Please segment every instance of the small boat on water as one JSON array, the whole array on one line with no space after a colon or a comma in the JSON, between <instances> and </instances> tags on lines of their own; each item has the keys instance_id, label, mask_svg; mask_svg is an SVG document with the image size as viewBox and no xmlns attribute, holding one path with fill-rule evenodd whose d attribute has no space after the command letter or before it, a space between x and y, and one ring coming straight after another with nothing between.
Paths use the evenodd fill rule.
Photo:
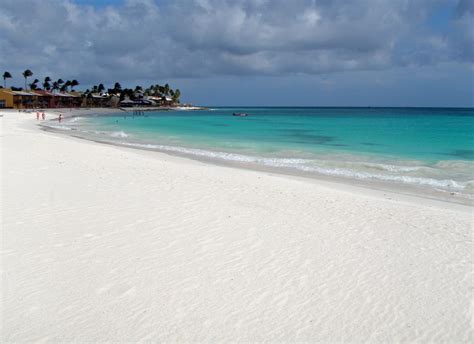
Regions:
<instances>
[{"instance_id":1,"label":"small boat on water","mask_svg":"<svg viewBox=\"0 0 474 344\"><path fill-rule=\"evenodd\" d=\"M249 114L245 113L233 113L233 116L244 117L249 116Z\"/></svg>"}]
</instances>

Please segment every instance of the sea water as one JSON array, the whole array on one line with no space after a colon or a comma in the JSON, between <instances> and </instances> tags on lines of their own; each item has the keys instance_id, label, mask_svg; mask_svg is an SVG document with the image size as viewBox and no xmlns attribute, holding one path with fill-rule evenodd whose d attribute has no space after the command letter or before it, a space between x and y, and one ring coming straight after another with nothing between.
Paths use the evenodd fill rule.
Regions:
<instances>
[{"instance_id":1,"label":"sea water","mask_svg":"<svg viewBox=\"0 0 474 344\"><path fill-rule=\"evenodd\" d=\"M231 162L304 173L308 175L330 176L369 182L373 181L397 185L407 185L459 194L469 198L473 196L474 188L474 109L450 108L340 108L263 107L259 108L214 108L196 111L167 111L145 112L137 116L132 112L121 112L113 115L78 118L63 121L56 129L73 130L76 135L80 133L90 138L138 148L151 149L219 162ZM232 113L248 113L247 117L236 117Z\"/></svg>"}]
</instances>

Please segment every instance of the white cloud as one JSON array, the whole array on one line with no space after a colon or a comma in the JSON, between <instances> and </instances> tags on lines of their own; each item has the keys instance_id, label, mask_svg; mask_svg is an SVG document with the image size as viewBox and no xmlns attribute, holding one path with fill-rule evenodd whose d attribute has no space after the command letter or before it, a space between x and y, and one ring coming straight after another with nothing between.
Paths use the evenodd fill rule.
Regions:
<instances>
[{"instance_id":1,"label":"white cloud","mask_svg":"<svg viewBox=\"0 0 474 344\"><path fill-rule=\"evenodd\" d=\"M432 10L446 1L440 0L421 0L414 2L383 0L332 1L230 0L161 1L145 0L128 0L123 5L100 8L75 4L72 0L2 0L2 11L0 15L0 61L6 70L19 71L29 68L41 75L55 75L68 78L81 78L84 82L144 79L242 74L265 75L328 73L347 70L374 70L391 68L396 65L422 65L455 60L472 62L473 36L472 26L473 12L469 2L461 1L456 18L452 19L452 35L440 34L420 26Z\"/></svg>"}]
</instances>

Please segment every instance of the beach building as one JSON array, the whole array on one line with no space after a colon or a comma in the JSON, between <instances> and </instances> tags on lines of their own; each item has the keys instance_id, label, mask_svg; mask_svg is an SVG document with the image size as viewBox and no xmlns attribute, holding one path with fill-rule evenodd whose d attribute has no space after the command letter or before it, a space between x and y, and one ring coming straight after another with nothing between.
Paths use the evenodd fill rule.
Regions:
<instances>
[{"instance_id":1,"label":"beach building","mask_svg":"<svg viewBox=\"0 0 474 344\"><path fill-rule=\"evenodd\" d=\"M29 93L31 93L35 94L36 98L36 99L34 107L39 108L49 108L50 106L50 100L48 96L40 93L36 91L33 91Z\"/></svg>"},{"instance_id":2,"label":"beach building","mask_svg":"<svg viewBox=\"0 0 474 344\"><path fill-rule=\"evenodd\" d=\"M59 92L57 93L44 90L38 90L34 92L39 96L38 100L38 104L41 104L40 107L51 108L64 108L81 107L81 97L79 94Z\"/></svg>"},{"instance_id":3,"label":"beach building","mask_svg":"<svg viewBox=\"0 0 474 344\"><path fill-rule=\"evenodd\" d=\"M80 96L67 93L54 93L46 90L24 91L14 91L10 89L0 89L0 108L26 109L37 108L45 108L80 107L81 103L81 98Z\"/></svg>"},{"instance_id":4,"label":"beach building","mask_svg":"<svg viewBox=\"0 0 474 344\"><path fill-rule=\"evenodd\" d=\"M8 89L3 88L1 89L0 90L0 108L13 108L14 101L13 97L13 93Z\"/></svg>"},{"instance_id":5,"label":"beach building","mask_svg":"<svg viewBox=\"0 0 474 344\"><path fill-rule=\"evenodd\" d=\"M171 97L167 96L146 96L142 90L135 91L133 99L126 97L121 102L119 95L104 93L89 93L85 95L79 92L52 92L47 90L21 91L14 91L10 89L0 88L0 108L28 109L37 108L66 108L89 107L117 107L122 106L126 107L139 106L171 106L175 105Z\"/></svg>"},{"instance_id":6,"label":"beach building","mask_svg":"<svg viewBox=\"0 0 474 344\"><path fill-rule=\"evenodd\" d=\"M41 97L41 102L40 100L41 106L39 107L50 108L54 108L54 97L53 93L50 92L45 90L37 90L33 92L40 97Z\"/></svg>"},{"instance_id":7,"label":"beach building","mask_svg":"<svg viewBox=\"0 0 474 344\"><path fill-rule=\"evenodd\" d=\"M109 95L106 93L89 93L82 101L82 106L89 107L109 107L110 105Z\"/></svg>"},{"instance_id":8,"label":"beach building","mask_svg":"<svg viewBox=\"0 0 474 344\"><path fill-rule=\"evenodd\" d=\"M128 97L126 97L121 101L120 102L120 106L123 107L137 107L152 106L156 106L159 104L150 99L149 100L147 96L144 97L139 99L135 99L133 100Z\"/></svg>"},{"instance_id":9,"label":"beach building","mask_svg":"<svg viewBox=\"0 0 474 344\"><path fill-rule=\"evenodd\" d=\"M172 98L168 96L160 96L162 97L156 96L145 96L144 98L147 100L151 101L153 104L154 105L170 106L172 103Z\"/></svg>"},{"instance_id":10,"label":"beach building","mask_svg":"<svg viewBox=\"0 0 474 344\"><path fill-rule=\"evenodd\" d=\"M55 102L55 107L62 108L71 108L80 107L82 101L80 96L78 96L68 93L64 93L60 92L62 93L55 93L53 98Z\"/></svg>"},{"instance_id":11,"label":"beach building","mask_svg":"<svg viewBox=\"0 0 474 344\"><path fill-rule=\"evenodd\" d=\"M33 108L37 107L38 95L34 93L25 91L14 91L10 89L0 89L0 108L9 108L22 109Z\"/></svg>"}]
</instances>

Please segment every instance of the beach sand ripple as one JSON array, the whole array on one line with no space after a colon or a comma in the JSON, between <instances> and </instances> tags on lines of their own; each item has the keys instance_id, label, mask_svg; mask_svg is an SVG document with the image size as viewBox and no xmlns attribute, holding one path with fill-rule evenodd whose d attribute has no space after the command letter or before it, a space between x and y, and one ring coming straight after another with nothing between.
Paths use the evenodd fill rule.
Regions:
<instances>
[{"instance_id":1,"label":"beach sand ripple","mask_svg":"<svg viewBox=\"0 0 474 344\"><path fill-rule=\"evenodd\" d=\"M379 342L383 341L456 342L472 340L471 309L472 251L472 208L374 191L252 171L214 166L152 152L142 152L92 143L25 128L24 114L6 113L2 119L2 290L2 342L197 341L344 341Z\"/></svg>"}]
</instances>

